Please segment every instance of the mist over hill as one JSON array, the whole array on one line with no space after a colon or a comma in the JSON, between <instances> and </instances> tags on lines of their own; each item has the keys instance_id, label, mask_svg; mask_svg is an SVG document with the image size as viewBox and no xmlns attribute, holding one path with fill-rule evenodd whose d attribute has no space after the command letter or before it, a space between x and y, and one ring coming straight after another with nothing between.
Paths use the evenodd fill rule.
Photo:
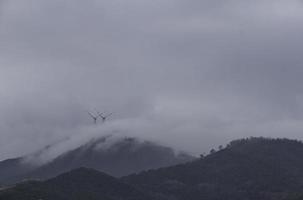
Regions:
<instances>
[{"instance_id":1,"label":"mist over hill","mask_svg":"<svg viewBox=\"0 0 303 200\"><path fill-rule=\"evenodd\" d=\"M140 200L274 200L303 199L303 144L299 140L303 140L303 39L303 0L48 0L0 0L0 200Z\"/></svg>"},{"instance_id":2,"label":"mist over hill","mask_svg":"<svg viewBox=\"0 0 303 200\"><path fill-rule=\"evenodd\" d=\"M195 158L188 154L175 152L172 148L159 145L155 143L147 141L142 141L138 139L125 137L115 138L112 135L91 140L87 143L76 148L68 151L45 163L39 164L41 156L47 156L47 151L53 147L49 146L34 154L25 157L8 160L0 162L0 184L12 183L28 179L45 179L50 178L67 171L81 167L86 167L96 169L117 177L126 175L144 170L168 166L186 162Z\"/></svg>"},{"instance_id":3,"label":"mist over hill","mask_svg":"<svg viewBox=\"0 0 303 200\"><path fill-rule=\"evenodd\" d=\"M303 51L302 38L303 4L301 0L231 0L227 1L201 0L166 0L92 0L88 1L78 0L0 0L0 95L1 99L0 106L0 160L17 156L34 151L64 136L69 136L82 127L91 126L93 122L87 115L87 110L96 108L103 112L115 112L114 119L132 126L136 123L150 124L139 133L147 135L158 134L161 141L168 141L174 145L183 145L184 149L195 153L202 152L236 138L253 136L285 137L302 139L303 86Z\"/></svg>"},{"instance_id":4,"label":"mist over hill","mask_svg":"<svg viewBox=\"0 0 303 200\"><path fill-rule=\"evenodd\" d=\"M199 159L183 164L157 169L149 170L120 178L115 178L96 171L82 168L70 172L45 181L26 182L0 191L0 200L15 200L20 199L27 200L31 200L35 197L50 200L84 200L89 198L94 199L105 199L116 200L120 198L125 199L179 200L199 200L203 199L212 200L297 200L301 199L303 192L303 143L299 141L284 139L249 138L233 141L223 148Z\"/></svg>"}]
</instances>

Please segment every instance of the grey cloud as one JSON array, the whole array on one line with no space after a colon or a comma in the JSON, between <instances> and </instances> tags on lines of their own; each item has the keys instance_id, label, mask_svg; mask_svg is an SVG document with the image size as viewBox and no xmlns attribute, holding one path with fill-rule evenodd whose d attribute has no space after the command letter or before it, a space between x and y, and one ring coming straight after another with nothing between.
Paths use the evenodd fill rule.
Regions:
<instances>
[{"instance_id":1,"label":"grey cloud","mask_svg":"<svg viewBox=\"0 0 303 200\"><path fill-rule=\"evenodd\" d=\"M125 1L119 0L59 1L10 0L1 2L0 29L0 120L0 159L6 158L34 151L49 143L57 141L68 136L77 135L83 143L93 136L86 136L84 132L91 132L90 120L87 116L86 110L96 108L115 113L112 123L107 130L100 128L100 135L116 128L121 132L134 133L196 154L239 137L256 136L288 137L301 139L302 103L302 69L303 60L301 54L303 46L301 41L303 13L302 1L292 0L288 1L278 0L261 1L219 0L188 1L174 0L135 0ZM66 143L67 149L80 144L72 142Z\"/></svg>"}]
</instances>

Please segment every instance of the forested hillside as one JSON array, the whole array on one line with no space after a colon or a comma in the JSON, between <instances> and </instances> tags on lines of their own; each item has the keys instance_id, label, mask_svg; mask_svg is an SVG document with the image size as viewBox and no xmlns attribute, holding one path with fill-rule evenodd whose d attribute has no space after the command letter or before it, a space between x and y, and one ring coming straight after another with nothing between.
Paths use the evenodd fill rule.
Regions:
<instances>
[{"instance_id":1,"label":"forested hillside","mask_svg":"<svg viewBox=\"0 0 303 200\"><path fill-rule=\"evenodd\" d=\"M200 199L217 200L221 199L228 200L241 200L245 199L254 200L275 200L282 199L289 194L299 191L303 191L303 144L298 141L283 139L252 138L233 141L227 147L198 160L185 164L157 170L152 170L123 178L125 182L130 183L145 190L168 195L177 199L196 200Z\"/></svg>"},{"instance_id":2,"label":"forested hillside","mask_svg":"<svg viewBox=\"0 0 303 200\"><path fill-rule=\"evenodd\" d=\"M146 171L117 179L100 172L83 168L64 174L46 181L41 182L37 181L20 184L9 189L3 189L0 193L0 200L30 200L42 198L48 200L81 200L94 199L115 200L142 199L146 200L150 199L155 200L201 200L201 199L212 200L301 200L303 192L303 146L302 142L292 140L282 139L251 138L234 141L217 151L213 151L208 155L197 160L169 167Z\"/></svg>"}]
</instances>

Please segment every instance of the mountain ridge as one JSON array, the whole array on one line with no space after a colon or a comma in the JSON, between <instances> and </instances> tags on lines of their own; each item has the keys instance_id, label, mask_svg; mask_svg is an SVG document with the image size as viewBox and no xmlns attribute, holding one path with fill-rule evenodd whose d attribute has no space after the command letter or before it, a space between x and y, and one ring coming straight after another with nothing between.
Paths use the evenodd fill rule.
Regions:
<instances>
[{"instance_id":1,"label":"mountain ridge","mask_svg":"<svg viewBox=\"0 0 303 200\"><path fill-rule=\"evenodd\" d=\"M120 199L131 200L140 200L143 198L147 200L152 200L151 197L130 185L126 184L111 176L93 169L83 168L78 168L60 175L51 179L44 181L29 181L24 183L18 184L14 187L1 191L0 189L0 200L20 200L18 199L27 200L37 199L52 200L82 200L86 199L93 200L97 200L101 199L106 200L116 200Z\"/></svg>"},{"instance_id":2,"label":"mountain ridge","mask_svg":"<svg viewBox=\"0 0 303 200\"><path fill-rule=\"evenodd\" d=\"M9 164L8 160L0 162L0 175L3 171L3 176L0 176L0 184L11 184L26 179L40 179L45 180L56 176L62 173L81 167L93 168L117 177L122 176L152 168L156 168L168 166L188 161L195 158L186 154L178 154L177 156L171 148L159 145L155 143L146 141L140 141L135 138L129 138L125 137L111 143L108 142L108 137L102 137L93 140L81 146L59 155L59 156L47 163L40 166L31 165L28 161L23 160L27 158L19 158L13 161L14 166ZM13 170L6 170L8 173L4 174L4 169L8 168Z\"/></svg>"},{"instance_id":3,"label":"mountain ridge","mask_svg":"<svg viewBox=\"0 0 303 200\"><path fill-rule=\"evenodd\" d=\"M147 171L121 178L126 182L148 191L163 194L168 194L178 199L196 200L201 199L215 200L224 198L226 200L239 200L243 199L256 200L279 200L285 198L288 194L303 191L303 154L303 143L298 141L283 139L252 138L233 141L224 149L218 151L198 160L192 162L170 167Z\"/></svg>"},{"instance_id":4,"label":"mountain ridge","mask_svg":"<svg viewBox=\"0 0 303 200\"><path fill-rule=\"evenodd\" d=\"M115 183L123 183L137 191L142 200L145 196L153 200L200 200L202 199L213 200L297 200L302 199L303 189L303 143L299 141L284 139L250 138L231 141L225 148L215 151L204 157L182 164L156 169L152 169L119 178L109 178ZM82 182L85 186L87 184L81 178L91 177L92 171L80 170L83 173L73 173L78 171L72 171L74 178L65 178L73 181L78 186L67 189L70 190L75 190L79 187L83 188ZM64 183L65 176L71 173L66 173L59 176L62 179L53 178L41 183L50 183L51 187L58 182L64 185L61 187L70 187ZM25 195L29 194L40 194L39 191L25 190L20 193ZM89 184L81 195L84 195L81 200L86 200L85 195L90 195L86 192L91 190ZM101 173L100 180L95 180L107 182L108 175ZM14 188L0 192L0 200L3 194L10 190L14 196ZM103 193L112 191L110 188L100 187L104 189ZM121 191L119 187L114 190L119 193ZM31 186L31 188L39 188L39 185ZM67 196L64 200L69 200L71 196ZM93 188L99 190L98 187L92 186ZM62 200L54 198L51 200ZM127 199L127 195L122 198ZM4 199L7 200L16 200L14 199Z\"/></svg>"}]
</instances>

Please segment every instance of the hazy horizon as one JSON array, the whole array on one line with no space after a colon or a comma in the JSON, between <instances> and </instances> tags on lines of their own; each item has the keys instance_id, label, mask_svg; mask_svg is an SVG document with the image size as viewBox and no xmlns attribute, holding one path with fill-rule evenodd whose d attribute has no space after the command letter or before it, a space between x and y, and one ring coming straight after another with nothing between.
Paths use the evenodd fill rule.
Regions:
<instances>
[{"instance_id":1,"label":"hazy horizon","mask_svg":"<svg viewBox=\"0 0 303 200\"><path fill-rule=\"evenodd\" d=\"M252 1L234 0L186 0L90 0L86 1L74 0L21 0L0 0L0 160L26 154L68 137L72 139L66 143L65 148L71 148L99 135L102 136L110 133L149 139L174 148L196 154L208 152L211 148L226 144L234 139L252 136L277 137L303 139L303 56L303 46L301 38L303 34L303 1L299 0L256 0ZM95 109L101 112L114 113L106 123L95 126L86 111Z\"/></svg>"}]
</instances>

